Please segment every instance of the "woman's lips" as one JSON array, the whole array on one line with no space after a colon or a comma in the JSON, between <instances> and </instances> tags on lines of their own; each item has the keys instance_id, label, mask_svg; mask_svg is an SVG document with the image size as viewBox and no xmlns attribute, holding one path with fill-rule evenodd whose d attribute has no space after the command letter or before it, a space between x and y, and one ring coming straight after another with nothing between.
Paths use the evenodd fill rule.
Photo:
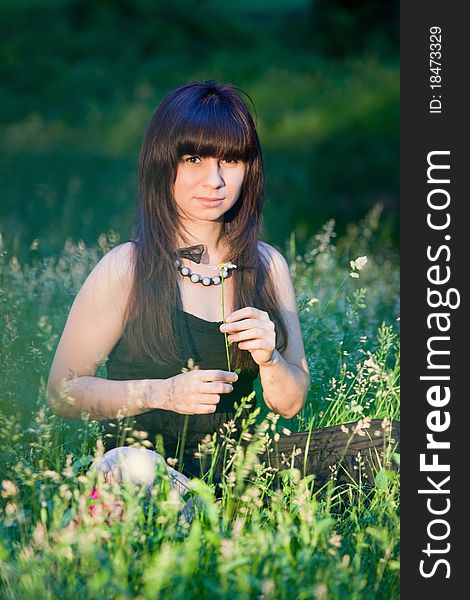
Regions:
<instances>
[{"instance_id":1,"label":"woman's lips","mask_svg":"<svg viewBox=\"0 0 470 600\"><path fill-rule=\"evenodd\" d=\"M223 203L224 198L220 198L200 197L195 198L200 201L203 205L208 206L217 206Z\"/></svg>"}]
</instances>

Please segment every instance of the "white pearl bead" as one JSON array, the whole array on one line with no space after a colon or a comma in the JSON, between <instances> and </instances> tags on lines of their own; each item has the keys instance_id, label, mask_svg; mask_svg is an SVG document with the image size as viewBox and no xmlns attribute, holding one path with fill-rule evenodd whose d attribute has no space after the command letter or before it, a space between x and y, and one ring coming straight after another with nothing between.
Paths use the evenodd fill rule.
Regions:
<instances>
[{"instance_id":1,"label":"white pearl bead","mask_svg":"<svg viewBox=\"0 0 470 600\"><path fill-rule=\"evenodd\" d=\"M221 270L221 278L223 279L227 278L228 272L228 271L224 269L225 270Z\"/></svg>"},{"instance_id":2,"label":"white pearl bead","mask_svg":"<svg viewBox=\"0 0 470 600\"><path fill-rule=\"evenodd\" d=\"M181 270L181 274L185 276L189 275L190 273L190 269L186 267L183 267Z\"/></svg>"},{"instance_id":3,"label":"white pearl bead","mask_svg":"<svg viewBox=\"0 0 470 600\"><path fill-rule=\"evenodd\" d=\"M221 278L219 276L216 276L212 277L212 283L215 285L217 285L221 283Z\"/></svg>"},{"instance_id":4,"label":"white pearl bead","mask_svg":"<svg viewBox=\"0 0 470 600\"><path fill-rule=\"evenodd\" d=\"M208 286L211 284L211 278L207 277L203 277L202 281L203 285Z\"/></svg>"},{"instance_id":5,"label":"white pearl bead","mask_svg":"<svg viewBox=\"0 0 470 600\"><path fill-rule=\"evenodd\" d=\"M193 283L198 283L200 280L200 275L199 275L195 273L191 275L190 278Z\"/></svg>"},{"instance_id":6,"label":"white pearl bead","mask_svg":"<svg viewBox=\"0 0 470 600\"><path fill-rule=\"evenodd\" d=\"M174 262L174 263L177 268L181 266L181 261L178 259L177 258Z\"/></svg>"}]
</instances>

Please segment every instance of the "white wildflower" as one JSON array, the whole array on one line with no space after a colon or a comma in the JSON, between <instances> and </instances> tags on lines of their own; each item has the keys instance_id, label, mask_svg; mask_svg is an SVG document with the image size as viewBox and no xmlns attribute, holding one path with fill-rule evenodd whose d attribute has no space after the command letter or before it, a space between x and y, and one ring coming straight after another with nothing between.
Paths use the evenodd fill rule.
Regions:
<instances>
[{"instance_id":1,"label":"white wildflower","mask_svg":"<svg viewBox=\"0 0 470 600\"><path fill-rule=\"evenodd\" d=\"M355 271L360 271L364 268L368 261L368 260L367 256L362 256L350 261L350 266L352 270L349 275L353 278L359 278L359 274Z\"/></svg>"},{"instance_id":2,"label":"white wildflower","mask_svg":"<svg viewBox=\"0 0 470 600\"><path fill-rule=\"evenodd\" d=\"M354 260L350 261L350 265L352 270L355 271L360 271L364 268L368 261L368 260L367 256L361 256Z\"/></svg>"},{"instance_id":3,"label":"white wildflower","mask_svg":"<svg viewBox=\"0 0 470 600\"><path fill-rule=\"evenodd\" d=\"M217 265L209 265L208 268L211 269L215 269L219 271L219 274L222 279L224 279L227 277L229 269L236 269L238 265L236 265L230 261L225 263L221 263Z\"/></svg>"}]
</instances>

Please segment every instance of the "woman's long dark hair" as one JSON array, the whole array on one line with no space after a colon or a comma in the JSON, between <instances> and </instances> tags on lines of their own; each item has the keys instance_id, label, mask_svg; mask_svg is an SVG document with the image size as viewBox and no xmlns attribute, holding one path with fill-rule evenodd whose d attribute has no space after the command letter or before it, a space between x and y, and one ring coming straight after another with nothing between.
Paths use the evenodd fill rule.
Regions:
<instances>
[{"instance_id":1,"label":"woman's long dark hair","mask_svg":"<svg viewBox=\"0 0 470 600\"><path fill-rule=\"evenodd\" d=\"M134 284L128 301L126 335L133 360L142 351L159 363L168 365L177 361L184 365L185 361L174 334L175 298L178 306L182 307L173 253L177 246L178 236L188 241L182 229L173 193L178 164L184 154L243 160L246 164L245 176L239 198L235 204L224 216L224 226L229 250L223 261L231 261L239 267L231 273L234 290L234 311L248 305L267 311L275 324L277 349L281 351L287 346L287 330L280 313L276 290L268 270L268 259L259 252L258 236L262 221L264 182L262 154L254 122L246 105L233 86L209 81L186 84L169 93L161 102L154 113L144 137L139 160L139 184L134 239L135 243ZM231 348L231 364L243 370L254 370L256 366L249 353L233 344Z\"/></svg>"}]
</instances>

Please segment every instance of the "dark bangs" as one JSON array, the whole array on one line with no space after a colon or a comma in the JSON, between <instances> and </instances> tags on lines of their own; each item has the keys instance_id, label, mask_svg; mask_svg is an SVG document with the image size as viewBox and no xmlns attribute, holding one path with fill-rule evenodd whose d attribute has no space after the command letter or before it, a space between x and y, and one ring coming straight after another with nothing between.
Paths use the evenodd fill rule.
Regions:
<instances>
[{"instance_id":1,"label":"dark bangs","mask_svg":"<svg viewBox=\"0 0 470 600\"><path fill-rule=\"evenodd\" d=\"M216 157L222 159L231 159L252 162L259 154L259 145L253 121L246 111L238 110L233 105L233 97L228 101L221 95L211 94L194 105L187 107L186 114L180 116L178 123L173 133L174 146L179 160L184 155L198 155L204 157Z\"/></svg>"}]
</instances>

